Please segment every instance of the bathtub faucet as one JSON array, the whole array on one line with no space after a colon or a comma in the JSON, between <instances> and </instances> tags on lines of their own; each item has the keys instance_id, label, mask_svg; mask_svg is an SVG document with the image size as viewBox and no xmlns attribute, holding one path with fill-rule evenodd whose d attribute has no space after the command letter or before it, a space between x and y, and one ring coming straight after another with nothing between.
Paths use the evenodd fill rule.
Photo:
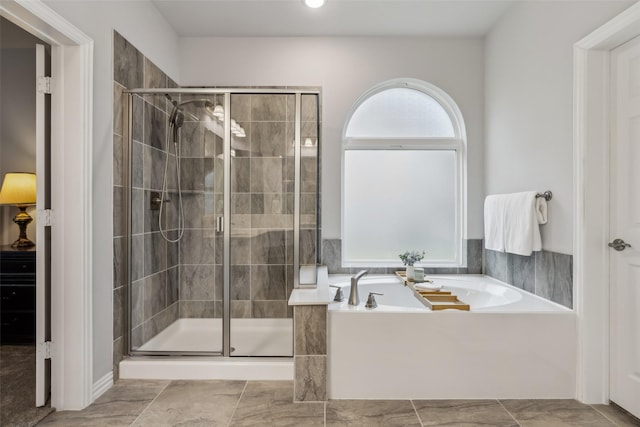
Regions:
<instances>
[{"instance_id":1,"label":"bathtub faucet","mask_svg":"<svg viewBox=\"0 0 640 427\"><path fill-rule=\"evenodd\" d=\"M348 303L350 305L359 305L358 285L358 280L369 272L366 270L362 270L355 275L351 277L351 286L349 298Z\"/></svg>"}]
</instances>

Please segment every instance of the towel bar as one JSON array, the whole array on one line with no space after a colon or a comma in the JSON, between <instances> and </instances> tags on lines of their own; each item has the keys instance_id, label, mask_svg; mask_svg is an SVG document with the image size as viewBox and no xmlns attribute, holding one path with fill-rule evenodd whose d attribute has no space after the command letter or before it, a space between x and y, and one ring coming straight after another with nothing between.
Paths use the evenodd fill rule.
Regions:
<instances>
[{"instance_id":1,"label":"towel bar","mask_svg":"<svg viewBox=\"0 0 640 427\"><path fill-rule=\"evenodd\" d=\"M553 195L551 191L547 190L542 194L538 193L537 195L536 193L536 198L543 197L547 202L551 200Z\"/></svg>"}]
</instances>

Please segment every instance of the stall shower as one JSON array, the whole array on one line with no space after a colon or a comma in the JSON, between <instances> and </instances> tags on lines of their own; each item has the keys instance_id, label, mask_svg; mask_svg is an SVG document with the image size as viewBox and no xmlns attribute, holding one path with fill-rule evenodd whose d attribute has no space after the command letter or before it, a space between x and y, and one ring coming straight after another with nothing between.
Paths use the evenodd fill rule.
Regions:
<instances>
[{"instance_id":1,"label":"stall shower","mask_svg":"<svg viewBox=\"0 0 640 427\"><path fill-rule=\"evenodd\" d=\"M127 251L129 283L128 328L129 355L293 356L293 318L287 301L292 288L299 286L300 266L315 266L319 257L319 207L320 92L315 89L274 89L252 88L168 89L136 89L127 91L128 127L127 186Z\"/></svg>"}]
</instances>

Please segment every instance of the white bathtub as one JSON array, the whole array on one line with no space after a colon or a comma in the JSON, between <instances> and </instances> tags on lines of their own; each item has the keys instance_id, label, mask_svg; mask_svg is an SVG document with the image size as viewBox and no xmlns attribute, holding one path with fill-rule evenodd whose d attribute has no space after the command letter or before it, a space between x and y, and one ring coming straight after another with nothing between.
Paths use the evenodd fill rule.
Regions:
<instances>
[{"instance_id":1,"label":"white bathtub","mask_svg":"<svg viewBox=\"0 0 640 427\"><path fill-rule=\"evenodd\" d=\"M346 301L329 304L328 326L328 394L331 399L429 399L574 398L576 377L576 319L573 311L488 277L479 275L428 276L471 306L470 312L454 310L431 311L416 298L412 289L404 286L393 276L362 278L359 286L360 306L349 306ZM376 296L378 307L370 310L364 307L369 291L382 292L383 296ZM329 281L344 287L345 298L349 295L348 276L333 276Z\"/></svg>"}]
</instances>

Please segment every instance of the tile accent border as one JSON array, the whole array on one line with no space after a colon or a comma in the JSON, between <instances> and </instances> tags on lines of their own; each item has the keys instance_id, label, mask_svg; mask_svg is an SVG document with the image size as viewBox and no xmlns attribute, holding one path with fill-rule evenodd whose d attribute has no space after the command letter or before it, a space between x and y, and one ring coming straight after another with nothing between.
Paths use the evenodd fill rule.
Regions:
<instances>
[{"instance_id":1,"label":"tile accent border","mask_svg":"<svg viewBox=\"0 0 640 427\"><path fill-rule=\"evenodd\" d=\"M485 274L529 292L562 305L569 308L573 308L573 256L544 250L533 254L529 257L483 249L485 262L484 269Z\"/></svg>"},{"instance_id":2,"label":"tile accent border","mask_svg":"<svg viewBox=\"0 0 640 427\"><path fill-rule=\"evenodd\" d=\"M485 274L539 296L573 309L573 256L549 251L535 252L532 256L528 257L489 250L484 250L484 241L480 239L466 239L463 244L467 254L467 267L457 268L425 268L425 274ZM322 264L328 267L329 274L354 274L366 267L354 268L342 268L341 239L322 239ZM392 274L399 267L366 268L373 274Z\"/></svg>"}]
</instances>

